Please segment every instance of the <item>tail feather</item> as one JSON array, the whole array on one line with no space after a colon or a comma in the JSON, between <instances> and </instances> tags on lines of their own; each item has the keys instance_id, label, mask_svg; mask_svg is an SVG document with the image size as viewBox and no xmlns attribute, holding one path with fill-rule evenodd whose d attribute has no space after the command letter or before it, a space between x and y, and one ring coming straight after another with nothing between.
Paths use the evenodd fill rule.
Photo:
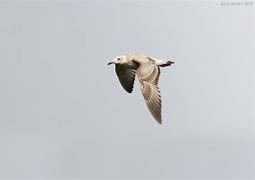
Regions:
<instances>
[{"instance_id":1,"label":"tail feather","mask_svg":"<svg viewBox=\"0 0 255 180\"><path fill-rule=\"evenodd\" d=\"M157 65L161 67L164 67L169 66L175 62L171 61L167 61L162 59L158 59L151 57L147 57L147 58L156 62L156 66Z\"/></svg>"},{"instance_id":2,"label":"tail feather","mask_svg":"<svg viewBox=\"0 0 255 180\"><path fill-rule=\"evenodd\" d=\"M169 65L173 64L175 63L173 61L162 61L156 64L161 67L171 66Z\"/></svg>"}]
</instances>

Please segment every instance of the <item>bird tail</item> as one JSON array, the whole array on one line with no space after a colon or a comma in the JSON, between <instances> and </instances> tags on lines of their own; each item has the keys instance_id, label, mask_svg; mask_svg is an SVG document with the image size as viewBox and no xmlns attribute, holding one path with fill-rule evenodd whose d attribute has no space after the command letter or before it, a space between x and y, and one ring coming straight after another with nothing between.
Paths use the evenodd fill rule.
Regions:
<instances>
[{"instance_id":1,"label":"bird tail","mask_svg":"<svg viewBox=\"0 0 255 180\"><path fill-rule=\"evenodd\" d=\"M171 66L169 65L173 64L175 63L172 61L167 61L159 59L159 60L156 61L156 63L158 66L162 67Z\"/></svg>"}]
</instances>

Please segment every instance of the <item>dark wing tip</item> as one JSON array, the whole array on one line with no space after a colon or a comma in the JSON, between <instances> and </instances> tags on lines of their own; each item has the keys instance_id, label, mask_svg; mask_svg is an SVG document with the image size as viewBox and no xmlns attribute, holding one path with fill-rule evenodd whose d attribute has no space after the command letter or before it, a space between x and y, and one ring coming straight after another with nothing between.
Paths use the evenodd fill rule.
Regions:
<instances>
[{"instance_id":1,"label":"dark wing tip","mask_svg":"<svg viewBox=\"0 0 255 180\"><path fill-rule=\"evenodd\" d=\"M162 119L156 119L156 120L161 126L162 122Z\"/></svg>"},{"instance_id":2,"label":"dark wing tip","mask_svg":"<svg viewBox=\"0 0 255 180\"><path fill-rule=\"evenodd\" d=\"M153 113L152 114L153 116L156 121L160 124L162 124L162 120L161 113L157 115Z\"/></svg>"},{"instance_id":3,"label":"dark wing tip","mask_svg":"<svg viewBox=\"0 0 255 180\"><path fill-rule=\"evenodd\" d=\"M131 93L133 92L133 85L128 84L130 85L128 85L123 82L121 82L122 87L124 88L126 92Z\"/></svg>"},{"instance_id":4,"label":"dark wing tip","mask_svg":"<svg viewBox=\"0 0 255 180\"><path fill-rule=\"evenodd\" d=\"M128 93L132 93L133 89L134 88L130 89L125 89Z\"/></svg>"}]
</instances>

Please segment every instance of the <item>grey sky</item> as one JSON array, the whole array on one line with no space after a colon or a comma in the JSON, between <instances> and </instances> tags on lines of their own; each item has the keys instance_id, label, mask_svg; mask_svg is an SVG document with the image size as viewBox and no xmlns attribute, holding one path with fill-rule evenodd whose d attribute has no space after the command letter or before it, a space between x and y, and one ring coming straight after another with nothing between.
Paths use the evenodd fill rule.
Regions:
<instances>
[{"instance_id":1,"label":"grey sky","mask_svg":"<svg viewBox=\"0 0 255 180\"><path fill-rule=\"evenodd\" d=\"M71 2L33 2L0 2L0 110L0 178L103 178L153 178L157 179L200 178L236 178L255 177L255 80L254 62L255 35L255 5L245 6L224 6L217 2L200 3L196 2L126 3L108 2L101 3ZM126 53L144 54L160 58L173 58L176 63L171 67L162 69L159 85L161 90L163 101L163 125L158 125L147 110L137 81L135 82L134 93L130 95L123 90L115 75L114 68L105 64L115 57Z\"/></svg>"}]
</instances>

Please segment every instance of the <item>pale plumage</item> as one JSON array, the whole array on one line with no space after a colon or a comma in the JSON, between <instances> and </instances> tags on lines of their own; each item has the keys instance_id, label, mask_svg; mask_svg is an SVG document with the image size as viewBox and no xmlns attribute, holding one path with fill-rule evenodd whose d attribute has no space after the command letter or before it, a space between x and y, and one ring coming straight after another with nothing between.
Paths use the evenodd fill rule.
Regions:
<instances>
[{"instance_id":1,"label":"pale plumage","mask_svg":"<svg viewBox=\"0 0 255 180\"><path fill-rule=\"evenodd\" d=\"M132 92L135 78L136 74L140 83L140 87L146 104L152 115L158 123L162 124L161 111L161 98L160 91L158 85L159 78L160 74L160 67L169 66L175 62L170 61L166 61L161 59L158 59L141 55L124 55L116 57L112 62L107 64L115 64L115 70L119 80L122 86L128 93Z\"/></svg>"}]
</instances>

